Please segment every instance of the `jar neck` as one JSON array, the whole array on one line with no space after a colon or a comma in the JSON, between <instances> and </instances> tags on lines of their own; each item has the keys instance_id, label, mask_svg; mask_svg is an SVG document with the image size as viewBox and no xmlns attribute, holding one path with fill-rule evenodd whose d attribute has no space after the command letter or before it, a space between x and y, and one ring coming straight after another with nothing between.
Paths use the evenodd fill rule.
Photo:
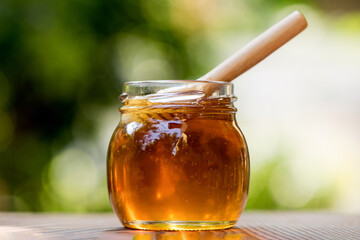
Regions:
<instances>
[{"instance_id":1,"label":"jar neck","mask_svg":"<svg viewBox=\"0 0 360 240\"><path fill-rule=\"evenodd\" d=\"M120 110L121 113L139 111L158 111L156 112L166 111L192 113L203 114L211 113L220 114L231 114L236 112L236 109L232 103L237 99L233 94L233 87L232 83L224 82L193 80L165 80L163 81L155 81L129 82L124 84L124 93L119 97L123 104Z\"/></svg>"}]
</instances>

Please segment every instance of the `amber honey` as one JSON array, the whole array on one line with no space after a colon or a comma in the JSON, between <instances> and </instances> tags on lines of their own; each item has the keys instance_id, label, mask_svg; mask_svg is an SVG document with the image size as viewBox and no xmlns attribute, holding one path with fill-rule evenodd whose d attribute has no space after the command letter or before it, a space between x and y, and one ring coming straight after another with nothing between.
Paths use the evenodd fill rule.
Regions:
<instances>
[{"instance_id":1,"label":"amber honey","mask_svg":"<svg viewBox=\"0 0 360 240\"><path fill-rule=\"evenodd\" d=\"M247 199L249 180L249 162L246 142L235 121L235 110L230 99L214 99L195 104L151 104L147 100L139 101L127 101L121 109L121 120L111 139L108 154L108 184L111 204L114 210L124 225L132 228L158 230L169 230L186 229L190 230L209 229L221 229L230 227L234 225L242 212Z\"/></svg>"}]
</instances>

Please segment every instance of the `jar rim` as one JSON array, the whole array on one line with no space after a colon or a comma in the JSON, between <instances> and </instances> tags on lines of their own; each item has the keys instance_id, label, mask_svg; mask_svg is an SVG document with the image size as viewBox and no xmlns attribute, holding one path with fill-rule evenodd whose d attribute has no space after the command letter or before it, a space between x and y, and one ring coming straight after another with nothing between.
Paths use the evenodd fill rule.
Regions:
<instances>
[{"instance_id":1,"label":"jar rim","mask_svg":"<svg viewBox=\"0 0 360 240\"><path fill-rule=\"evenodd\" d=\"M206 80L141 80L139 81L133 81L125 82L124 85L141 86L143 86L153 84L172 84L176 83L181 84L181 83L188 84L192 84L196 83L201 84L209 84L211 83L226 86L233 86L233 83L231 82L218 81Z\"/></svg>"},{"instance_id":2,"label":"jar rim","mask_svg":"<svg viewBox=\"0 0 360 240\"><path fill-rule=\"evenodd\" d=\"M230 82L213 81L201 80L148 80L144 81L139 81L125 82L123 86L123 94L121 94L119 98L122 102L128 99L145 99L153 103L176 102L192 102L207 98L207 99L216 98L229 98L233 100L237 99L233 94L233 84Z\"/></svg>"}]
</instances>

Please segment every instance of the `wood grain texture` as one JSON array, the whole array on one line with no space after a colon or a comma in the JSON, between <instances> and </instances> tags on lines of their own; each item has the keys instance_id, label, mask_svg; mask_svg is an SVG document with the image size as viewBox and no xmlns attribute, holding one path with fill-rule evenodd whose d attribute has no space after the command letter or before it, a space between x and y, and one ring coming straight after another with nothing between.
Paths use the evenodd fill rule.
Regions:
<instances>
[{"instance_id":1,"label":"wood grain texture","mask_svg":"<svg viewBox=\"0 0 360 240\"><path fill-rule=\"evenodd\" d=\"M307 26L307 22L303 14L298 11L295 11L271 27L234 54L198 80L224 81L231 81L261 61L283 45L304 30Z\"/></svg>"}]
</instances>

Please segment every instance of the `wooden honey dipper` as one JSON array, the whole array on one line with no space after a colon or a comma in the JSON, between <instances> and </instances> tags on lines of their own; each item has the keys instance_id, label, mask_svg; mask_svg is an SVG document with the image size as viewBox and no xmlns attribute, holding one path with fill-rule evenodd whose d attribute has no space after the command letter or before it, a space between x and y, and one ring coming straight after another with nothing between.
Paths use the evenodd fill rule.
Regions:
<instances>
[{"instance_id":1,"label":"wooden honey dipper","mask_svg":"<svg viewBox=\"0 0 360 240\"><path fill-rule=\"evenodd\" d=\"M201 80L222 81L229 82L231 81L261 61L298 34L304 30L307 26L307 22L304 16L299 11L295 11L271 27L234 54L221 63L204 76L198 79Z\"/></svg>"},{"instance_id":2,"label":"wooden honey dipper","mask_svg":"<svg viewBox=\"0 0 360 240\"><path fill-rule=\"evenodd\" d=\"M198 79L202 81L218 81L229 82L231 81L254 66L272 53L305 29L308 24L303 14L298 11L295 11L268 29L235 53L217 66L205 75ZM170 93L194 91L199 91L203 92L205 97L210 96L217 88L219 84L213 84L210 82L207 84L190 84L184 87L173 87L156 92L161 94L166 93ZM147 95L147 99L151 98L151 95ZM162 119L170 117L161 116Z\"/></svg>"},{"instance_id":3,"label":"wooden honey dipper","mask_svg":"<svg viewBox=\"0 0 360 240\"><path fill-rule=\"evenodd\" d=\"M218 65L205 75L197 80L230 82L240 75L245 72L268 56L287 42L304 30L308 24L303 14L298 11L295 11L268 29L224 61ZM158 93L198 90L196 91L203 91L207 97L216 89L216 85L209 83L210 84L200 85L192 84L192 85L180 88L176 87L162 90Z\"/></svg>"}]
</instances>

